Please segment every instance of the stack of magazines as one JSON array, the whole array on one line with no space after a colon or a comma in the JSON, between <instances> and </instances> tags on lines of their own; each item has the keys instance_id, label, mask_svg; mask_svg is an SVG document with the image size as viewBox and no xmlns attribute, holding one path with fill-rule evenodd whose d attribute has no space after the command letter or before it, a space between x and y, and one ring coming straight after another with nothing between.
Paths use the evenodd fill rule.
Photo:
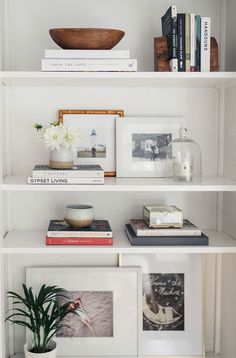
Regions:
<instances>
[{"instance_id":1,"label":"stack of magazines","mask_svg":"<svg viewBox=\"0 0 236 358\"><path fill-rule=\"evenodd\" d=\"M65 72L133 72L137 71L137 59L130 59L129 50L64 50L60 49L56 50L52 49L45 49L45 57L42 61L42 71Z\"/></svg>"},{"instance_id":2,"label":"stack of magazines","mask_svg":"<svg viewBox=\"0 0 236 358\"><path fill-rule=\"evenodd\" d=\"M208 245L209 241L208 237L204 234L194 225L188 220L184 220L184 224L182 228L149 228L145 222L141 219L132 219L129 224L126 225L126 234L131 244L135 246L168 246L191 245Z\"/></svg>"},{"instance_id":3,"label":"stack of magazines","mask_svg":"<svg viewBox=\"0 0 236 358\"><path fill-rule=\"evenodd\" d=\"M36 165L33 169L32 176L28 178L28 184L39 185L50 185L48 184L56 185L79 184L88 184L86 185L95 184L104 184L104 171L101 166L97 165L77 165L70 169L52 169L46 165Z\"/></svg>"},{"instance_id":4,"label":"stack of magazines","mask_svg":"<svg viewBox=\"0 0 236 358\"><path fill-rule=\"evenodd\" d=\"M113 234L110 226L108 220L94 220L92 224L85 228L75 228L68 226L66 222L62 220L51 220L49 224L48 230L46 236L46 245L99 245L97 246L106 245L113 245Z\"/></svg>"}]
</instances>

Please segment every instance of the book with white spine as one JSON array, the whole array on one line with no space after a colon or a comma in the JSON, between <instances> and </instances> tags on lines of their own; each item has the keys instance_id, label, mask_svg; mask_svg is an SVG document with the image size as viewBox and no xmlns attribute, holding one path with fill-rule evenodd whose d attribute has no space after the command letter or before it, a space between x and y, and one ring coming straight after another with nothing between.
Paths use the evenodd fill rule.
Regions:
<instances>
[{"instance_id":1,"label":"book with white spine","mask_svg":"<svg viewBox=\"0 0 236 358\"><path fill-rule=\"evenodd\" d=\"M210 47L211 27L211 18L209 17L202 17L201 20L201 72L209 72L210 70Z\"/></svg>"},{"instance_id":2,"label":"book with white spine","mask_svg":"<svg viewBox=\"0 0 236 358\"><path fill-rule=\"evenodd\" d=\"M137 59L42 59L42 71L55 72L137 72Z\"/></svg>"},{"instance_id":3,"label":"book with white spine","mask_svg":"<svg viewBox=\"0 0 236 358\"><path fill-rule=\"evenodd\" d=\"M65 49L67 50L61 49L45 49L45 58L48 59L102 59L128 59L130 58L130 54L129 50L81 50Z\"/></svg>"},{"instance_id":4,"label":"book with white spine","mask_svg":"<svg viewBox=\"0 0 236 358\"><path fill-rule=\"evenodd\" d=\"M195 72L196 70L196 25L195 14L191 13L190 16L190 54L190 70L191 72Z\"/></svg>"},{"instance_id":5,"label":"book with white spine","mask_svg":"<svg viewBox=\"0 0 236 358\"><path fill-rule=\"evenodd\" d=\"M47 165L35 165L32 172L32 177L35 178L93 178L104 177L104 172L101 166L97 165L76 165L72 168L70 169L53 169L51 168Z\"/></svg>"},{"instance_id":6,"label":"book with white spine","mask_svg":"<svg viewBox=\"0 0 236 358\"><path fill-rule=\"evenodd\" d=\"M94 177L86 178L81 178L83 177L77 178L38 178L28 177L28 181L27 179L28 184L35 185L79 185L83 184L84 185L88 185L95 184L95 185L99 184L104 184L104 179L103 177L99 178L92 178Z\"/></svg>"}]
</instances>

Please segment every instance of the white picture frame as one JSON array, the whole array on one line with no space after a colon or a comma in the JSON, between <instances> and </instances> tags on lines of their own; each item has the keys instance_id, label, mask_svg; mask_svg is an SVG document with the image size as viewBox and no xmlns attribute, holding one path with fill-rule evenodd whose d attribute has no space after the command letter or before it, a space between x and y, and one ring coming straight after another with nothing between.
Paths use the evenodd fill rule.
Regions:
<instances>
[{"instance_id":1,"label":"white picture frame","mask_svg":"<svg viewBox=\"0 0 236 358\"><path fill-rule=\"evenodd\" d=\"M66 125L77 130L80 136L79 142L74 154L74 164L98 165L99 165L103 168L105 177L116 177L116 119L124 117L124 110L84 110L78 109L74 110L64 109L58 111L58 122Z\"/></svg>"},{"instance_id":2,"label":"white picture frame","mask_svg":"<svg viewBox=\"0 0 236 358\"><path fill-rule=\"evenodd\" d=\"M178 137L179 128L181 127L183 119L182 117L125 117L122 121L117 117L116 124L116 143L117 147L116 151L117 155L117 177L165 177L165 150L168 144L174 139Z\"/></svg>"},{"instance_id":3,"label":"white picture frame","mask_svg":"<svg viewBox=\"0 0 236 358\"><path fill-rule=\"evenodd\" d=\"M108 292L112 292L113 301L112 308L112 336L107 336L57 337L54 339L57 343L58 350L57 357L71 357L75 358L87 357L92 358L99 357L114 358L118 356L124 358L141 358L142 354L142 349L141 345L142 341L141 300L142 283L141 276L141 269L136 267L127 268L111 267L107 268L97 267L93 268L67 267L34 267L26 269L26 284L37 291L43 284L50 285L55 285L65 288L69 293L80 292L78 293ZM86 311L90 317L92 322L98 326L99 316L99 311L93 313ZM101 316L101 324L104 324L104 316ZM29 341L30 333L27 331L27 337Z\"/></svg>"},{"instance_id":4,"label":"white picture frame","mask_svg":"<svg viewBox=\"0 0 236 358\"><path fill-rule=\"evenodd\" d=\"M204 325L203 288L203 263L201 254L122 254L121 266L141 266L143 279L143 355L151 357L177 357L184 356L196 358L201 358L205 357ZM154 316L149 316L149 311L144 311L147 307L146 280L148 274L151 282L150 287L151 292L157 289L155 295L155 303L158 299L161 309L156 310ZM168 292L176 293L176 283L171 281L172 286L166 284L166 277L171 278L167 275L174 275L177 279L180 275L184 275L184 285L180 289L184 287L182 296L177 296L176 307L174 302L173 306ZM170 309L174 308L179 315L180 304L182 304L182 310L184 317L184 326L176 326L176 322L168 325L167 329L159 321L160 317L165 323L169 322L164 320L167 316L161 316L163 312L169 315L169 319L175 316L170 314ZM165 309L168 305L168 311ZM170 291L174 288L174 291ZM173 300L175 299L173 294Z\"/></svg>"}]
</instances>

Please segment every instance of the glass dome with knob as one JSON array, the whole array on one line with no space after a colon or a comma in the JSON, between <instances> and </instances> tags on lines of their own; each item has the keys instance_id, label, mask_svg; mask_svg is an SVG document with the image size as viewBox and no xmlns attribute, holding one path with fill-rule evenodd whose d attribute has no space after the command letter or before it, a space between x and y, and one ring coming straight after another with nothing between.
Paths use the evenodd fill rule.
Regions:
<instances>
[{"instance_id":1,"label":"glass dome with knob","mask_svg":"<svg viewBox=\"0 0 236 358\"><path fill-rule=\"evenodd\" d=\"M202 180L202 165L201 150L199 145L193 140L189 138L187 133L187 129L182 126L179 130L179 138L175 139L169 144L167 148L166 159L166 177L175 181L182 183L201 182Z\"/></svg>"}]
</instances>

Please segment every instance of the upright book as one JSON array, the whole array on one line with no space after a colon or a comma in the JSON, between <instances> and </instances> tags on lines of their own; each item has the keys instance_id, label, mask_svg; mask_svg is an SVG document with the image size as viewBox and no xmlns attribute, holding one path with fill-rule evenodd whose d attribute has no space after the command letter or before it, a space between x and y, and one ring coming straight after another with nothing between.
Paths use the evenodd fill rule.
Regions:
<instances>
[{"instance_id":1,"label":"upright book","mask_svg":"<svg viewBox=\"0 0 236 358\"><path fill-rule=\"evenodd\" d=\"M128 50L84 50L62 49L46 49L45 52L45 58L54 59L58 58L59 59L91 59L93 58L98 59L129 59L130 55Z\"/></svg>"},{"instance_id":2,"label":"upright book","mask_svg":"<svg viewBox=\"0 0 236 358\"><path fill-rule=\"evenodd\" d=\"M186 64L185 62L186 68L186 72L190 72L191 68L191 27L190 18L190 14L186 13L188 14L185 14L185 46Z\"/></svg>"},{"instance_id":3,"label":"upright book","mask_svg":"<svg viewBox=\"0 0 236 358\"><path fill-rule=\"evenodd\" d=\"M148 236L143 236L141 237L136 235L132 228L130 224L127 224L126 227L125 231L128 238L131 244L131 245L138 246L181 246L185 245L188 246L203 245L207 245L209 244L209 240L207 236L202 233L201 236L162 236L158 237Z\"/></svg>"},{"instance_id":4,"label":"upright book","mask_svg":"<svg viewBox=\"0 0 236 358\"><path fill-rule=\"evenodd\" d=\"M210 70L210 47L211 27L211 18L209 17L202 17L201 20L201 72L209 72Z\"/></svg>"},{"instance_id":5,"label":"upright book","mask_svg":"<svg viewBox=\"0 0 236 358\"><path fill-rule=\"evenodd\" d=\"M177 42L177 7L175 6L171 6L167 11L163 17L161 18L162 24L162 30L163 36L167 36L169 58L171 71L176 72L178 72L178 63Z\"/></svg>"},{"instance_id":6,"label":"upright book","mask_svg":"<svg viewBox=\"0 0 236 358\"><path fill-rule=\"evenodd\" d=\"M32 177L35 178L91 178L104 177L104 172L101 166L97 165L76 165L71 169L53 169L51 168L47 165L35 165L32 172Z\"/></svg>"},{"instance_id":7,"label":"upright book","mask_svg":"<svg viewBox=\"0 0 236 358\"><path fill-rule=\"evenodd\" d=\"M195 58L196 71L199 72L201 71L201 17L200 15L196 15L195 19L196 23L196 60Z\"/></svg>"},{"instance_id":8,"label":"upright book","mask_svg":"<svg viewBox=\"0 0 236 358\"><path fill-rule=\"evenodd\" d=\"M78 229L68 226L65 221L61 220L51 220L49 224L49 225L46 237L67 238L103 238L107 237L109 238L113 237L112 231L108 221L106 220L94 220L92 224L85 228L82 228Z\"/></svg>"},{"instance_id":9,"label":"upright book","mask_svg":"<svg viewBox=\"0 0 236 358\"><path fill-rule=\"evenodd\" d=\"M177 15L177 19L178 35L178 47L177 45L178 53L178 71L181 72L185 72L186 68L186 61L185 42L185 14L181 13Z\"/></svg>"},{"instance_id":10,"label":"upright book","mask_svg":"<svg viewBox=\"0 0 236 358\"><path fill-rule=\"evenodd\" d=\"M196 70L196 23L195 14L191 13L190 16L190 70L191 72L195 72Z\"/></svg>"}]
</instances>

